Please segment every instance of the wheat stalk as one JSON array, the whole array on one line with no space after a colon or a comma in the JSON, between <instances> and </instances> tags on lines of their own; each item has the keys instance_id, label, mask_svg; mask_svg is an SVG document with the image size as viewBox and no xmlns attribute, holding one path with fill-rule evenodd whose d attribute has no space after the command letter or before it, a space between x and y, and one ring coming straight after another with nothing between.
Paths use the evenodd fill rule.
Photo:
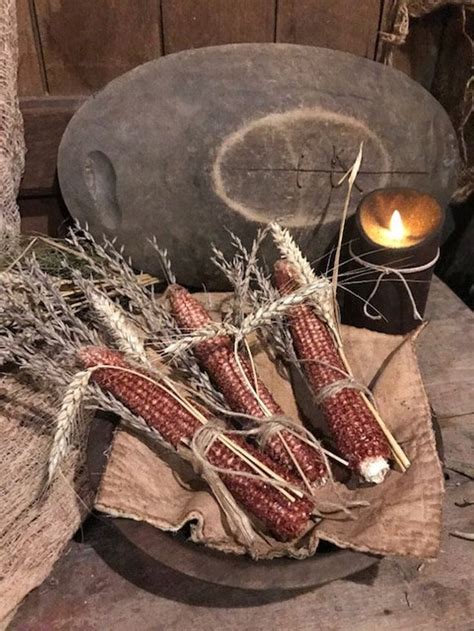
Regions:
<instances>
[{"instance_id":1,"label":"wheat stalk","mask_svg":"<svg viewBox=\"0 0 474 631\"><path fill-rule=\"evenodd\" d=\"M259 307L255 312L251 313L244 319L240 328L238 334L244 336L261 327L270 324L274 319L285 315L288 310L292 307L303 303L307 298L312 296L320 290L325 283L325 279L317 278L314 281L299 288L290 294L284 296L280 296L270 303Z\"/></svg>"},{"instance_id":2,"label":"wheat stalk","mask_svg":"<svg viewBox=\"0 0 474 631\"><path fill-rule=\"evenodd\" d=\"M246 305L251 302L251 297L250 285L257 272L258 266L258 255L262 243L269 231L268 225L266 228L258 230L249 251L244 245L240 238L235 234L230 231L231 242L236 251L231 261L227 260L222 252L215 247L212 248L214 255L211 260L221 271L234 288L233 324L239 327L243 319Z\"/></svg>"},{"instance_id":3,"label":"wheat stalk","mask_svg":"<svg viewBox=\"0 0 474 631\"><path fill-rule=\"evenodd\" d=\"M149 361L146 355L145 348L137 333L129 323L120 308L106 296L95 290L89 288L86 295L94 311L114 340L118 349L132 359L148 365Z\"/></svg>"},{"instance_id":4,"label":"wheat stalk","mask_svg":"<svg viewBox=\"0 0 474 631\"><path fill-rule=\"evenodd\" d=\"M240 327L236 327L229 323L223 322L219 323L215 322L194 332L191 334L182 336L179 340L170 344L163 349L163 353L167 355L179 354L186 351L195 345L213 338L219 335L230 335L235 336L240 339L261 327L269 325L274 319L282 316L292 307L300 304L320 289L322 283L321 279L317 279L313 283L300 287L291 294L279 297L272 302L262 306L255 311L244 318Z\"/></svg>"},{"instance_id":5,"label":"wheat stalk","mask_svg":"<svg viewBox=\"0 0 474 631\"><path fill-rule=\"evenodd\" d=\"M299 282L303 285L320 280L320 289L311 296L311 303L320 317L328 324L338 344L340 344L340 336L335 304L335 288L326 276L322 275L317 276L312 269L310 264L288 231L276 223L272 223L272 233L275 242L283 258L287 260L291 264L298 276Z\"/></svg>"},{"instance_id":6,"label":"wheat stalk","mask_svg":"<svg viewBox=\"0 0 474 631\"><path fill-rule=\"evenodd\" d=\"M159 254L163 270L168 281L170 284L176 283L176 277L172 269L171 261L170 261L167 250L160 248L157 242L156 236L153 236L153 238L148 240L148 241L156 252Z\"/></svg>"},{"instance_id":7,"label":"wheat stalk","mask_svg":"<svg viewBox=\"0 0 474 631\"><path fill-rule=\"evenodd\" d=\"M348 178L348 185L341 221L338 237L338 241L336 249L333 278L332 280L334 297L335 299L336 294L339 270L340 257L341 253L343 234L345 226L349 204L353 186L361 165L363 152L363 142L361 142L358 154L354 163L348 172L343 177L340 181L341 184L347 176Z\"/></svg>"},{"instance_id":8,"label":"wheat stalk","mask_svg":"<svg viewBox=\"0 0 474 631\"><path fill-rule=\"evenodd\" d=\"M287 260L295 269L300 277L301 282L305 284L314 282L317 278L309 262L303 254L288 230L283 228L278 223L274 222L271 225L272 235L275 243L282 257Z\"/></svg>"},{"instance_id":9,"label":"wheat stalk","mask_svg":"<svg viewBox=\"0 0 474 631\"><path fill-rule=\"evenodd\" d=\"M48 485L50 484L57 468L63 460L67 452L67 449L71 441L77 421L81 411L85 395L87 391L90 378L94 369L88 369L79 372L75 375L65 392L57 418L56 429L54 434L53 441L48 464Z\"/></svg>"}]
</instances>

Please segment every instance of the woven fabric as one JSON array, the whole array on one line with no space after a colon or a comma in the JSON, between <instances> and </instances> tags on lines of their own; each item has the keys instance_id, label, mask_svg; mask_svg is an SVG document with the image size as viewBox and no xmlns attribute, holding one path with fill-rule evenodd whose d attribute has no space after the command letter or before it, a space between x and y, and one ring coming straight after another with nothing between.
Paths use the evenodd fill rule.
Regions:
<instances>
[{"instance_id":1,"label":"woven fabric","mask_svg":"<svg viewBox=\"0 0 474 631\"><path fill-rule=\"evenodd\" d=\"M16 199L24 166L25 147L23 133L23 123L18 101L17 88L18 49L15 0L0 0L0 254L4 256L10 254L17 247L20 230L20 217Z\"/></svg>"},{"instance_id":2,"label":"woven fabric","mask_svg":"<svg viewBox=\"0 0 474 631\"><path fill-rule=\"evenodd\" d=\"M9 375L0 381L0 529L0 626L28 592L42 583L87 513L92 500L88 486L84 448L73 448L59 475L55 479L48 493L44 494L47 466L57 410L57 402L21 383Z\"/></svg>"}]
</instances>

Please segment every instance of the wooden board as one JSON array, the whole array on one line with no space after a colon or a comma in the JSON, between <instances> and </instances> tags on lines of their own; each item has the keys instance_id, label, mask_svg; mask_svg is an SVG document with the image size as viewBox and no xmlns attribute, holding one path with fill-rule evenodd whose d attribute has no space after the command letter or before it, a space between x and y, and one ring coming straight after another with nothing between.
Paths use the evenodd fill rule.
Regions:
<instances>
[{"instance_id":1,"label":"wooden board","mask_svg":"<svg viewBox=\"0 0 474 631\"><path fill-rule=\"evenodd\" d=\"M38 192L45 193L55 190L56 174L57 150L63 133L71 117L84 100L72 97L59 99L51 98L25 99L19 101L24 120L25 136L27 148L25 172L21 184L20 190L21 194Z\"/></svg>"},{"instance_id":2,"label":"wooden board","mask_svg":"<svg viewBox=\"0 0 474 631\"><path fill-rule=\"evenodd\" d=\"M275 0L162 0L164 43L164 50L165 54L191 48L230 43L249 42L274 42Z\"/></svg>"},{"instance_id":3,"label":"wooden board","mask_svg":"<svg viewBox=\"0 0 474 631\"><path fill-rule=\"evenodd\" d=\"M38 41L35 36L33 7L29 0L16 0L19 53L18 72L18 91L20 96L40 96L46 92L46 88L41 66L41 55Z\"/></svg>"},{"instance_id":4,"label":"wooden board","mask_svg":"<svg viewBox=\"0 0 474 631\"><path fill-rule=\"evenodd\" d=\"M428 93L400 73L364 58L316 47L266 43L231 45L185 51L164 57L118 79L89 101L68 127L59 152L59 171L62 194L73 216L89 223L92 233L115 235L139 268L160 275L161 265L154 250L142 239L143 231L159 235L162 246L167 248L178 278L183 284L217 290L223 288L223 278L209 260L211 243L230 256L228 229L237 233L248 246L258 225L277 219L294 230L313 258L322 256L337 232L346 189L336 183L356 158L360 143L364 140L364 158L350 206L352 212L364 193L388 186L409 186L432 193L443 204L452 193L457 155L454 133L444 111ZM407 143L406 138L423 138L423 143Z\"/></svg>"},{"instance_id":5,"label":"wooden board","mask_svg":"<svg viewBox=\"0 0 474 631\"><path fill-rule=\"evenodd\" d=\"M34 197L22 198L18 200L21 217L21 233L26 234L38 233L47 234L53 236L58 236L60 225L65 221L65 213L57 196L46 196L44 197Z\"/></svg>"},{"instance_id":6,"label":"wooden board","mask_svg":"<svg viewBox=\"0 0 474 631\"><path fill-rule=\"evenodd\" d=\"M438 59L442 43L445 38L445 27L448 23L450 13L448 8L444 8L419 18L410 18L410 29L405 43L401 46L392 46L392 66L404 72L429 90L436 72ZM384 43L380 37L377 46L376 60L383 62L384 56L390 51L390 45ZM391 14L385 7L380 30L390 32L391 26ZM384 3L387 8L388 3Z\"/></svg>"},{"instance_id":7,"label":"wooden board","mask_svg":"<svg viewBox=\"0 0 474 631\"><path fill-rule=\"evenodd\" d=\"M113 78L146 61L161 56L160 22L159 5L155 0L72 0L36 0L39 28L50 94L88 94L100 88Z\"/></svg>"},{"instance_id":8,"label":"wooden board","mask_svg":"<svg viewBox=\"0 0 474 631\"><path fill-rule=\"evenodd\" d=\"M327 47L348 52L373 59L375 55L375 49L380 17L381 3L377 0L368 0L356 3L352 0L279 0L277 12L277 41Z\"/></svg>"}]
</instances>

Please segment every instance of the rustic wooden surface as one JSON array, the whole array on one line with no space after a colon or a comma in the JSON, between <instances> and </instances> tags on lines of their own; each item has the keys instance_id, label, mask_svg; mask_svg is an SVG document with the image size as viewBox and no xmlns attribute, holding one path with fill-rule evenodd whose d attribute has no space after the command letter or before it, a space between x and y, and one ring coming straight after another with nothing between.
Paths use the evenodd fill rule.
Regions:
<instances>
[{"instance_id":1,"label":"rustic wooden surface","mask_svg":"<svg viewBox=\"0 0 474 631\"><path fill-rule=\"evenodd\" d=\"M275 0L205 0L162 0L164 44L164 53L167 54L186 49L230 43L255 42L274 42Z\"/></svg>"},{"instance_id":2,"label":"rustic wooden surface","mask_svg":"<svg viewBox=\"0 0 474 631\"><path fill-rule=\"evenodd\" d=\"M46 90L44 71L41 60L40 44L36 28L35 15L31 8L30 0L17 0L17 20L19 51L18 72L18 90L20 96L39 96L44 94Z\"/></svg>"},{"instance_id":3,"label":"rustic wooden surface","mask_svg":"<svg viewBox=\"0 0 474 631\"><path fill-rule=\"evenodd\" d=\"M88 94L100 88L113 78L148 60L159 56L161 52L160 33L161 35L159 4L154 0L109 0L105 1L89 0L35 0L39 31L49 93L57 95L72 94Z\"/></svg>"},{"instance_id":4,"label":"rustic wooden surface","mask_svg":"<svg viewBox=\"0 0 474 631\"><path fill-rule=\"evenodd\" d=\"M378 0L366 0L358 4L356 14L351 10L355 5L347 0L280 0L278 5L277 22L277 41L311 45L333 48L369 58L374 58L382 3Z\"/></svg>"},{"instance_id":5,"label":"rustic wooden surface","mask_svg":"<svg viewBox=\"0 0 474 631\"><path fill-rule=\"evenodd\" d=\"M474 611L473 586L474 578L474 543L455 537L451 533L456 530L473 532L474 528L473 509L465 504L474 500L474 482L466 476L455 472L472 460L472 425L474 418L471 395L474 384L474 316L439 280L434 280L428 311L431 322L419 338L419 355L427 389L443 431L447 465L447 474L442 552L436 562L426 564L408 559L383 559L379 566L345 580L332 583L315 590L296 592L256 592L218 587L186 577L157 564L126 542L106 517L92 518L71 544L47 581L28 596L9 628L19 631L51 629L68 631L110 629L117 631L167 629L190 630L200 628L242 631L281 629L336 631L413 631L467 631L473 629Z\"/></svg>"},{"instance_id":6,"label":"rustic wooden surface","mask_svg":"<svg viewBox=\"0 0 474 631\"><path fill-rule=\"evenodd\" d=\"M21 232L24 234L38 233L50 235L55 237L59 235L60 228L65 221L69 221L69 216L63 204L58 196L52 194L48 196L40 196L24 197L18 201L19 205L21 217Z\"/></svg>"},{"instance_id":7,"label":"rustic wooden surface","mask_svg":"<svg viewBox=\"0 0 474 631\"><path fill-rule=\"evenodd\" d=\"M22 180L21 189L23 195L52 193L56 188L56 168L58 147L64 131L71 117L83 101L83 99L72 97L60 98L48 97L40 98L22 99L20 104L24 120L24 130L27 149L27 156L24 175Z\"/></svg>"}]
</instances>

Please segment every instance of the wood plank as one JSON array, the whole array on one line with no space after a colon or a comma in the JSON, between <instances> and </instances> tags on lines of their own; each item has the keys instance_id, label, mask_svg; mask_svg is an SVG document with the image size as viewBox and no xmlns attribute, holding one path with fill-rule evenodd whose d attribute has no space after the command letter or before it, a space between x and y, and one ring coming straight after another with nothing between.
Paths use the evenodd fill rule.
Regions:
<instances>
[{"instance_id":1,"label":"wood plank","mask_svg":"<svg viewBox=\"0 0 474 631\"><path fill-rule=\"evenodd\" d=\"M429 90L432 84L443 39L443 33L449 17L449 10L445 8L419 18L410 18L410 30L405 43L401 46L392 46L391 65L402 71ZM388 54L390 46L378 39L376 59L383 62L384 55ZM385 18L385 24L383 30L391 28L389 22Z\"/></svg>"},{"instance_id":2,"label":"wood plank","mask_svg":"<svg viewBox=\"0 0 474 631\"><path fill-rule=\"evenodd\" d=\"M20 198L18 201L21 217L21 232L24 234L38 233L45 234L56 237L59 233L61 224L68 218L67 212L61 199L57 196L47 196L43 197L34 197Z\"/></svg>"},{"instance_id":3,"label":"wood plank","mask_svg":"<svg viewBox=\"0 0 474 631\"><path fill-rule=\"evenodd\" d=\"M418 356L425 386L429 399L439 418L465 416L473 412L472 395L474 384L474 365L472 361L474 354L474 315L444 283L435 277L431 289L426 316L431 323L421 334L417 343ZM448 304L450 311L445 315Z\"/></svg>"},{"instance_id":4,"label":"wood plank","mask_svg":"<svg viewBox=\"0 0 474 631\"><path fill-rule=\"evenodd\" d=\"M18 43L19 47L18 78L18 91L20 96L40 96L46 92L42 72L39 45L35 39L34 28L34 17L31 10L32 6L28 0L16 0L17 12Z\"/></svg>"},{"instance_id":5,"label":"wood plank","mask_svg":"<svg viewBox=\"0 0 474 631\"><path fill-rule=\"evenodd\" d=\"M85 94L93 92L102 87L113 78L161 54L161 35L159 4L156 0L73 0L35 0L49 90L51 94Z\"/></svg>"},{"instance_id":6,"label":"wood plank","mask_svg":"<svg viewBox=\"0 0 474 631\"><path fill-rule=\"evenodd\" d=\"M381 4L379 0L367 0L355 4L352 0L279 0L277 12L277 41L325 47L340 50L373 59L375 55L375 50L381 10Z\"/></svg>"},{"instance_id":7,"label":"wood plank","mask_svg":"<svg viewBox=\"0 0 474 631\"><path fill-rule=\"evenodd\" d=\"M43 194L53 191L56 187L56 173L57 151L62 135L67 124L74 113L82 103L84 99L76 98L65 98L43 97L45 98L22 99L19 104L24 118L25 136L27 149L25 173L20 186L20 192L31 194L38 192Z\"/></svg>"},{"instance_id":8,"label":"wood plank","mask_svg":"<svg viewBox=\"0 0 474 631\"><path fill-rule=\"evenodd\" d=\"M164 53L170 53L191 48L231 43L254 42L274 42L275 12L275 0L162 0L164 43Z\"/></svg>"}]
</instances>

